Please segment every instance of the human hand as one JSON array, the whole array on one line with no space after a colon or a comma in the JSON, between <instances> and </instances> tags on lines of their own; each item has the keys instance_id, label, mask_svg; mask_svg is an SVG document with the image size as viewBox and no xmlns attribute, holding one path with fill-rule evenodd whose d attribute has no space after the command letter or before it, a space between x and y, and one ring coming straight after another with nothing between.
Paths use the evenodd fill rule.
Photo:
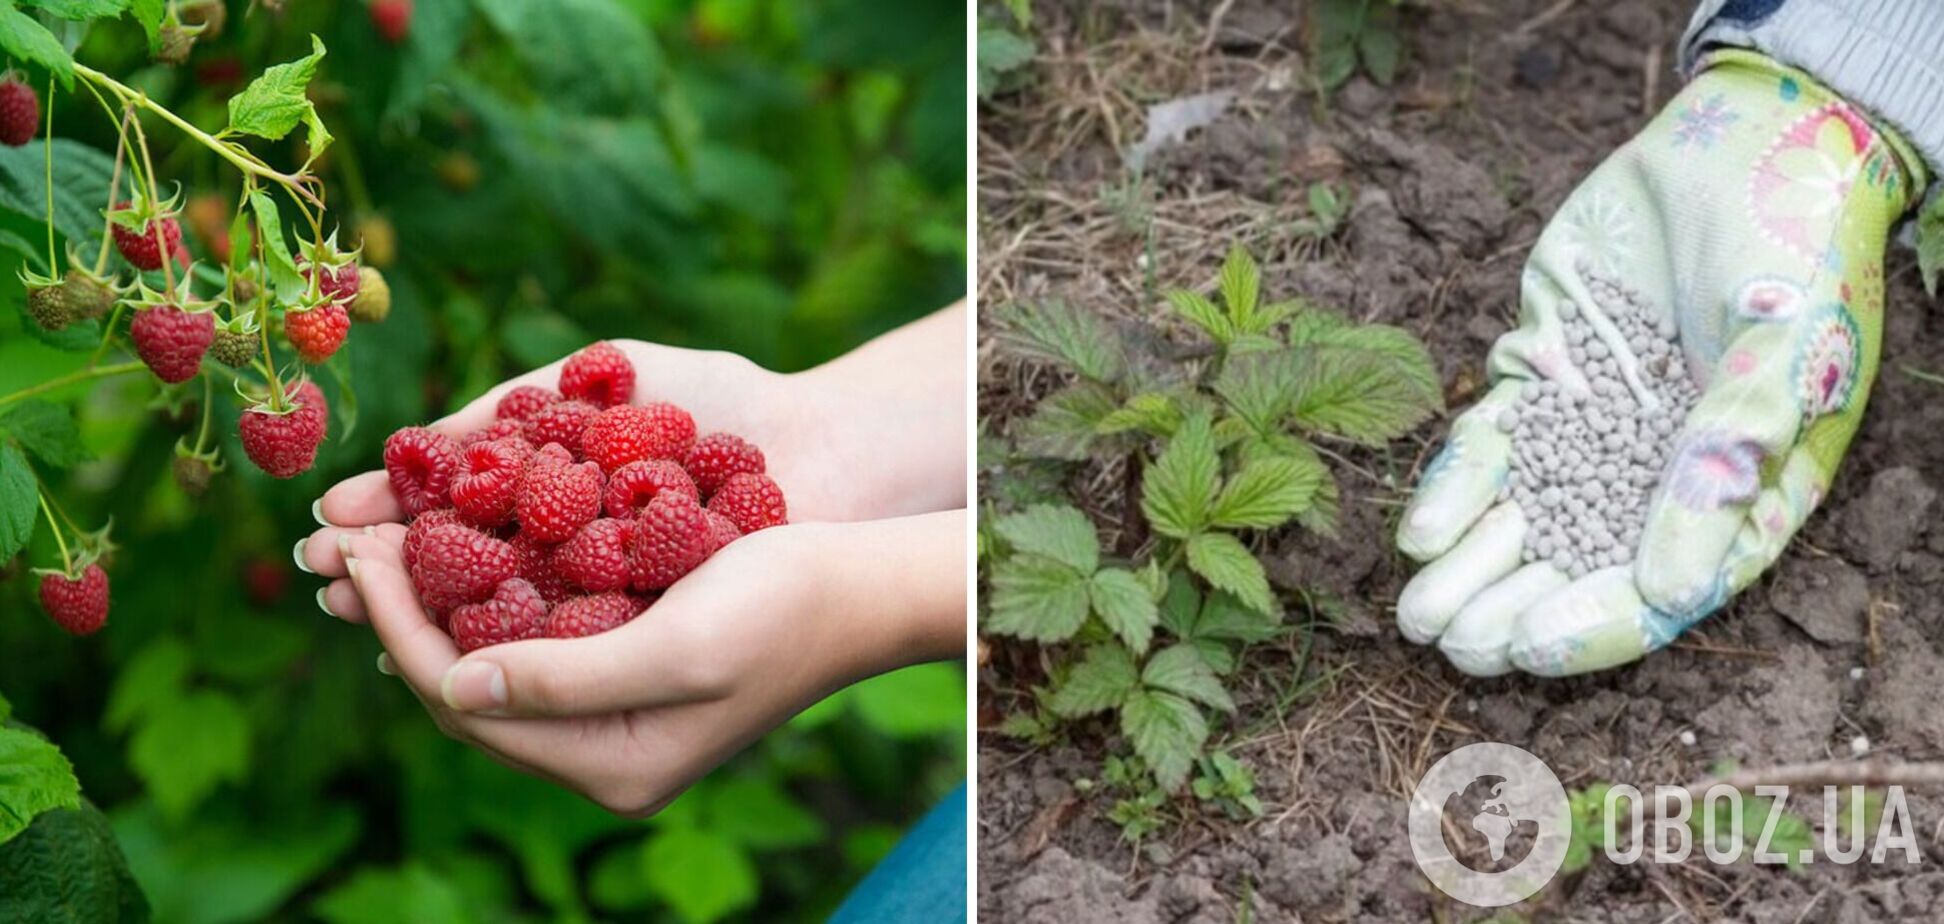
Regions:
<instances>
[{"instance_id":1,"label":"human hand","mask_svg":"<svg viewBox=\"0 0 1944 924\"><path fill-rule=\"evenodd\" d=\"M792 524L758 531L732 543L665 592L646 612L614 630L582 639L526 639L463 655L421 608L400 559L401 525L335 531L332 545L341 553L314 561L326 574L348 574L356 592L338 616L373 626L387 653L383 662L417 694L441 729L515 769L555 781L620 814L650 815L723 760L809 704L858 679L919 661L955 657L964 648L965 511L851 524Z\"/></svg>"},{"instance_id":2,"label":"human hand","mask_svg":"<svg viewBox=\"0 0 1944 924\"><path fill-rule=\"evenodd\" d=\"M1731 598L1770 565L1821 498L1858 424L1875 374L1881 330L1883 254L1892 223L1921 195L1923 166L1902 141L1803 75L1749 52L1721 51L1642 133L1614 154L1571 195L1536 244L1521 280L1522 326L1499 340L1490 357L1491 393L1454 423L1446 449L1429 465L1398 530L1399 548L1427 565L1400 594L1397 617L1403 634L1420 644L1436 640L1453 664L1471 674L1572 674L1626 663L1666 644ZM1632 480L1625 464L1597 474L1579 470L1563 494L1578 510L1538 502L1533 478L1552 467L1563 429L1613 438L1629 463L1647 466L1647 478ZM1683 370L1701 392L1684 420L1677 420ZM1678 361L1653 342L1669 333L1678 338ZM1589 419L1618 405L1625 424Z\"/></svg>"}]
</instances>

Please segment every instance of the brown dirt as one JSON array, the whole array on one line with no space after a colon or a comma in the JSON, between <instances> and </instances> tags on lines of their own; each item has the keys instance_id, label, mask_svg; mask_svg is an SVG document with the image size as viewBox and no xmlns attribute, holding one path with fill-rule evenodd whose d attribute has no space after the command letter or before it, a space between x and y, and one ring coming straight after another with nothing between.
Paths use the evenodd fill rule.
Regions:
<instances>
[{"instance_id":1,"label":"brown dirt","mask_svg":"<svg viewBox=\"0 0 1944 924\"><path fill-rule=\"evenodd\" d=\"M1225 744L1256 767L1266 816L1243 824L1200 813L1136 850L1104 816L1111 802L1073 785L1097 774L1107 730L1083 725L1063 744L1039 750L987 731L980 736L979 911L990 920L1167 922L1257 920L1474 920L1480 913L1442 900L1416 870L1404 834L1405 793L1438 755L1475 739L1519 743L1545 760L1569 788L1595 781L1687 783L1724 758L1755 766L1848 756L1852 738L1866 735L1877 755L1944 759L1944 721L1934 707L1944 642L1944 389L1902 372L1905 366L1937 371L1944 352L1944 308L1924 299L1909 253L1894 253L1882 370L1866 423L1827 502L1771 575L1675 646L1634 666L1574 680L1469 680L1396 635L1389 610L1409 569L1387 549L1401 491L1443 432L1435 423L1390 452L1349 455L1342 537L1278 539L1271 576L1345 605L1341 621L1316 631L1314 651L1299 665L1297 642L1250 652ZM1405 71L1388 89L1358 77L1326 105L1307 89L1291 3L1064 2L1035 4L1041 56L1029 86L980 109L980 304L1053 296L1181 336L1150 293L1167 285L1206 286L1230 241L1246 241L1265 266L1264 291L1302 297L1419 332L1433 347L1455 407L1475 394L1486 347L1514 318L1517 267L1546 220L1576 182L1674 92L1670 50L1691 6L1681 0L1455 2L1410 8ZM1598 860L1520 909L1537 921L1880 921L1944 919L1944 874L1920 867L1614 866ZM1149 245L1118 152L1140 135L1146 104L1225 87L1243 90L1235 108L1148 163ZM980 412L997 426L1058 383L981 345ZM1334 241L1302 244L1288 226L1306 215L1304 188L1320 178L1349 184L1356 210ZM1944 793L1909 800L1927 864L1944 848ZM990 667L981 672L981 715L989 722L1021 704L1014 677ZM1070 482L1087 497L1111 497L1118 472L1094 466ZM1277 707L1298 672L1334 676L1317 694ZM994 664L1014 665L1031 656L1003 645Z\"/></svg>"}]
</instances>

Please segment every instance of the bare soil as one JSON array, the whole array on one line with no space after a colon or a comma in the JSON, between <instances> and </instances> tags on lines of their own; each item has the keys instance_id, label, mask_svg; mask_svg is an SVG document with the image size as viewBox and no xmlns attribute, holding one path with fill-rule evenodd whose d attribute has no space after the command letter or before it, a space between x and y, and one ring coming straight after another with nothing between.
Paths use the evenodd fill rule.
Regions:
<instances>
[{"instance_id":1,"label":"bare soil","mask_svg":"<svg viewBox=\"0 0 1944 924\"><path fill-rule=\"evenodd\" d=\"M1440 420L1388 452L1347 454L1343 534L1334 541L1298 533L1273 540L1273 580L1341 604L1342 616L1319 624L1306 660L1297 641L1250 651L1237 691L1242 713L1220 735L1257 770L1265 817L1237 824L1203 811L1136 849L1105 816L1112 801L1073 785L1096 774L1112 730L1083 724L1063 744L1038 750L986 729L1024 701L1013 666L1031 656L1003 643L981 675L979 910L989 921L1050 922L1350 921L1477 920L1483 913L1445 900L1418 873L1405 838L1405 794L1436 757L1472 740L1508 741L1534 751L1572 788L1592 782L1689 783L1726 758L1749 768L1849 756L1859 735L1874 755L1916 760L1944 759L1944 503L1944 389L1904 370L1944 371L1944 307L1924 297L1910 253L1893 252L1882 368L1865 424L1828 500L1770 575L1670 649L1629 667L1573 680L1468 679L1396 634L1389 611L1409 570L1389 541L1403 489L1443 435ZM1676 89L1671 48L1691 9L1683 0L1448 2L1407 8L1405 68L1390 88L1358 77L1325 103L1306 84L1296 3L1041 0L1034 31L1042 53L1026 86L980 108L980 304L1055 296L1186 342L1151 293L1158 287L1207 285L1230 241L1246 241L1265 266L1264 288L1415 330L1431 344L1455 409L1477 396L1486 347L1514 321L1518 267L1544 223L1580 178L1643 124ZM1857 921L1944 920L1944 792L1910 795L1924 863L1908 866L1611 865L1599 859L1518 909L1531 920L1652 922L1670 920ZM1141 136L1147 104L1223 88L1241 94L1225 116L1149 160L1144 194L1131 195L1121 151ZM997 428L1059 382L1000 355L982 345L979 407ZM1353 190L1354 212L1336 238L1319 244L1290 233L1312 181L1338 181ZM1095 466L1073 476L1081 495L1107 497L1121 486L1117 471ZM1280 705L1299 678L1329 677L1314 693Z\"/></svg>"}]
</instances>

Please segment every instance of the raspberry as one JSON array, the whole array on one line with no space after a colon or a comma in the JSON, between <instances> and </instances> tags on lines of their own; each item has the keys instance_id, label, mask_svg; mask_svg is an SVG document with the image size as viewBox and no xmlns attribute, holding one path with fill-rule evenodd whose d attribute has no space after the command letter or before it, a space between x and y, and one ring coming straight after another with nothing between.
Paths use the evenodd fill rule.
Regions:
<instances>
[{"instance_id":1,"label":"raspberry","mask_svg":"<svg viewBox=\"0 0 1944 924\"><path fill-rule=\"evenodd\" d=\"M546 628L549 607L547 602L530 581L515 577L501 582L490 598L482 603L463 605L453 610L448 621L450 634L460 651L468 652L492 645L540 637Z\"/></svg>"},{"instance_id":2,"label":"raspberry","mask_svg":"<svg viewBox=\"0 0 1944 924\"><path fill-rule=\"evenodd\" d=\"M712 433L699 438L684 456L683 465L704 497L712 496L729 476L742 473L761 474L766 470L765 458L759 448L735 435L727 433Z\"/></svg>"},{"instance_id":3,"label":"raspberry","mask_svg":"<svg viewBox=\"0 0 1944 924\"><path fill-rule=\"evenodd\" d=\"M413 519L407 529L405 537L401 545L401 557L408 571L415 567L425 534L436 527L446 525L466 525L463 519L454 508L441 508L429 511Z\"/></svg>"},{"instance_id":4,"label":"raspberry","mask_svg":"<svg viewBox=\"0 0 1944 924\"><path fill-rule=\"evenodd\" d=\"M530 467L537 467L553 465L571 465L574 461L573 454L558 442L549 442L536 450L530 462Z\"/></svg>"},{"instance_id":5,"label":"raspberry","mask_svg":"<svg viewBox=\"0 0 1944 924\"><path fill-rule=\"evenodd\" d=\"M525 385L513 388L504 394L496 404L496 417L501 420L525 421L541 410L563 399L553 390L538 386Z\"/></svg>"},{"instance_id":6,"label":"raspberry","mask_svg":"<svg viewBox=\"0 0 1944 924\"><path fill-rule=\"evenodd\" d=\"M89 564L76 580L59 573L44 574L39 587L40 602L51 618L65 630L76 636L86 636L98 631L106 622L109 609L109 581L106 573L99 564Z\"/></svg>"},{"instance_id":7,"label":"raspberry","mask_svg":"<svg viewBox=\"0 0 1944 924\"><path fill-rule=\"evenodd\" d=\"M787 523L787 508L785 498L780 488L767 475L744 473L730 476L708 502L708 509L721 513L733 521L744 534Z\"/></svg>"},{"instance_id":8,"label":"raspberry","mask_svg":"<svg viewBox=\"0 0 1944 924\"><path fill-rule=\"evenodd\" d=\"M356 293L347 306L351 317L361 323L381 323L388 317L391 306L391 294L389 285L380 271L370 266L364 266L357 269L358 281L354 288Z\"/></svg>"},{"instance_id":9,"label":"raspberry","mask_svg":"<svg viewBox=\"0 0 1944 924\"><path fill-rule=\"evenodd\" d=\"M111 224L112 235L117 249L128 262L139 269L147 271L159 270L163 263L163 250L156 240L156 226L159 221L162 236L168 252L186 265L186 253L182 252L181 229L175 216L165 214L149 221L138 230L128 228L119 223ZM113 207L116 211L130 207L128 202L122 202Z\"/></svg>"},{"instance_id":10,"label":"raspberry","mask_svg":"<svg viewBox=\"0 0 1944 924\"><path fill-rule=\"evenodd\" d=\"M645 459L680 459L694 439L695 429L693 420L686 412L672 404L660 402L642 406L620 405L602 411L590 421L583 435L583 449L588 458L601 464L603 469L610 472L628 463Z\"/></svg>"},{"instance_id":11,"label":"raspberry","mask_svg":"<svg viewBox=\"0 0 1944 924\"><path fill-rule=\"evenodd\" d=\"M632 396L636 377L634 369L624 353L609 343L602 341L589 345L568 358L560 373L559 390L566 398L584 400L601 409L627 403Z\"/></svg>"},{"instance_id":12,"label":"raspberry","mask_svg":"<svg viewBox=\"0 0 1944 924\"><path fill-rule=\"evenodd\" d=\"M421 536L415 562L410 571L412 581L426 607L436 612L449 612L457 607L486 600L502 582L517 576L518 558L508 543L466 526L449 524L432 527Z\"/></svg>"},{"instance_id":13,"label":"raspberry","mask_svg":"<svg viewBox=\"0 0 1944 924\"><path fill-rule=\"evenodd\" d=\"M522 478L532 450L522 437L514 436L506 439L473 443L462 450L460 463L450 480L449 493L453 506L475 526L490 527L502 525L510 520Z\"/></svg>"},{"instance_id":14,"label":"raspberry","mask_svg":"<svg viewBox=\"0 0 1944 924\"><path fill-rule=\"evenodd\" d=\"M559 443L577 456L581 453L583 434L589 422L600 410L587 402L575 400L563 400L538 411L526 420L528 440L532 443L543 446L550 442Z\"/></svg>"},{"instance_id":15,"label":"raspberry","mask_svg":"<svg viewBox=\"0 0 1944 924\"><path fill-rule=\"evenodd\" d=\"M63 329L74 320L74 313L68 302L64 286L57 284L27 286L27 312L42 330L55 331Z\"/></svg>"},{"instance_id":16,"label":"raspberry","mask_svg":"<svg viewBox=\"0 0 1944 924\"><path fill-rule=\"evenodd\" d=\"M290 394L289 399L298 412L312 416L315 420L320 434L320 440L329 436L329 406L319 386L313 381L305 380Z\"/></svg>"},{"instance_id":17,"label":"raspberry","mask_svg":"<svg viewBox=\"0 0 1944 924\"><path fill-rule=\"evenodd\" d=\"M458 466L458 445L449 436L421 427L407 427L397 431L387 438L383 453L384 463L396 496L407 513L415 515L450 504L448 493L451 479Z\"/></svg>"},{"instance_id":18,"label":"raspberry","mask_svg":"<svg viewBox=\"0 0 1944 924\"><path fill-rule=\"evenodd\" d=\"M307 405L293 407L280 414L265 404L245 409L239 417L238 430L246 456L261 469L273 477L281 479L293 477L312 468L319 445L327 435L326 414Z\"/></svg>"},{"instance_id":19,"label":"raspberry","mask_svg":"<svg viewBox=\"0 0 1944 924\"><path fill-rule=\"evenodd\" d=\"M704 510L692 497L674 492L667 492L654 497L641 513L636 534L634 586L639 589L656 590L670 586L705 560L710 552L711 530Z\"/></svg>"},{"instance_id":20,"label":"raspberry","mask_svg":"<svg viewBox=\"0 0 1944 924\"><path fill-rule=\"evenodd\" d=\"M171 468L173 478L184 493L194 498L201 498L206 492L215 472L214 468L209 460L194 456L178 456L172 459Z\"/></svg>"},{"instance_id":21,"label":"raspberry","mask_svg":"<svg viewBox=\"0 0 1944 924\"><path fill-rule=\"evenodd\" d=\"M726 516L714 510L705 511L709 529L709 555L713 554L742 536L740 528Z\"/></svg>"},{"instance_id":22,"label":"raspberry","mask_svg":"<svg viewBox=\"0 0 1944 924\"><path fill-rule=\"evenodd\" d=\"M404 41L408 34L413 11L413 0L372 0L368 12L374 28L385 41L393 45L398 45Z\"/></svg>"},{"instance_id":23,"label":"raspberry","mask_svg":"<svg viewBox=\"0 0 1944 924\"><path fill-rule=\"evenodd\" d=\"M598 634L618 627L633 619L639 611L634 601L624 594L612 592L570 599L557 605L548 618L545 634L552 638L576 638Z\"/></svg>"},{"instance_id":24,"label":"raspberry","mask_svg":"<svg viewBox=\"0 0 1944 924\"><path fill-rule=\"evenodd\" d=\"M257 607L267 609L280 601L288 590L290 581L290 570L287 561L277 557L257 556L246 562L243 571L243 585L247 596Z\"/></svg>"},{"instance_id":25,"label":"raspberry","mask_svg":"<svg viewBox=\"0 0 1944 924\"><path fill-rule=\"evenodd\" d=\"M130 325L130 335L139 356L163 382L183 383L197 374L203 357L213 341L215 328L213 314L205 311L189 312L173 305L160 305L137 311Z\"/></svg>"},{"instance_id":26,"label":"raspberry","mask_svg":"<svg viewBox=\"0 0 1944 924\"><path fill-rule=\"evenodd\" d=\"M555 572L591 594L625 589L630 582L634 571L631 551L636 523L630 519L604 518L594 520L554 551L552 564Z\"/></svg>"},{"instance_id":27,"label":"raspberry","mask_svg":"<svg viewBox=\"0 0 1944 924\"><path fill-rule=\"evenodd\" d=\"M609 515L615 517L634 516L655 496L665 491L683 493L700 502L696 487L685 471L670 460L653 459L627 463L614 470L609 479L605 496L605 507Z\"/></svg>"},{"instance_id":28,"label":"raspberry","mask_svg":"<svg viewBox=\"0 0 1944 924\"><path fill-rule=\"evenodd\" d=\"M488 426L465 435L459 441L462 448L478 443L503 439L516 439L531 452L533 447L525 438L525 429L521 422L512 420L498 420Z\"/></svg>"},{"instance_id":29,"label":"raspberry","mask_svg":"<svg viewBox=\"0 0 1944 924\"><path fill-rule=\"evenodd\" d=\"M349 331L350 321L348 311L341 302L325 302L303 310L291 309L285 314L285 330L286 338L305 362L315 364L325 362L341 347Z\"/></svg>"},{"instance_id":30,"label":"raspberry","mask_svg":"<svg viewBox=\"0 0 1944 924\"><path fill-rule=\"evenodd\" d=\"M108 313L118 299L117 293L108 283L86 271L77 268L69 271L64 278L65 303L77 318L99 318Z\"/></svg>"},{"instance_id":31,"label":"raspberry","mask_svg":"<svg viewBox=\"0 0 1944 924\"><path fill-rule=\"evenodd\" d=\"M38 97L33 89L14 77L8 76L4 81L0 81L0 143L16 147L24 145L34 138L39 128L40 108Z\"/></svg>"},{"instance_id":32,"label":"raspberry","mask_svg":"<svg viewBox=\"0 0 1944 924\"><path fill-rule=\"evenodd\" d=\"M529 468L516 499L516 514L523 528L541 542L563 542L599 515L603 483L599 467L591 462L565 465L542 465Z\"/></svg>"},{"instance_id":33,"label":"raspberry","mask_svg":"<svg viewBox=\"0 0 1944 924\"><path fill-rule=\"evenodd\" d=\"M248 332L219 325L215 331L209 354L229 368L241 368L249 364L257 355L259 341L255 332Z\"/></svg>"},{"instance_id":34,"label":"raspberry","mask_svg":"<svg viewBox=\"0 0 1944 924\"><path fill-rule=\"evenodd\" d=\"M535 540L530 534L523 531L517 533L508 541L514 550L518 561L519 575L534 585L545 600L556 603L577 595L579 590L560 575L555 566L553 553L557 546Z\"/></svg>"}]
</instances>

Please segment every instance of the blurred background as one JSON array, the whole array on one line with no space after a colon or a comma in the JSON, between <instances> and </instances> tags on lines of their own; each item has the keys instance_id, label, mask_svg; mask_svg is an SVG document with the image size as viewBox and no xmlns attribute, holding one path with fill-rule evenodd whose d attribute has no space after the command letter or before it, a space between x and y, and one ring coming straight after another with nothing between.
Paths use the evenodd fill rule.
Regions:
<instances>
[{"instance_id":1,"label":"blurred background","mask_svg":"<svg viewBox=\"0 0 1944 924\"><path fill-rule=\"evenodd\" d=\"M232 402L217 402L228 467L197 502L170 480L171 448L188 425L150 381L117 380L49 395L74 406L92 461L46 478L83 524L115 517L114 612L100 635L70 639L41 614L23 568L60 559L45 528L0 585L0 693L71 758L88 798L105 811L159 922L820 921L923 811L965 777L963 666L925 665L862 683L805 712L646 822L620 820L565 791L505 770L440 735L404 686L375 672L376 639L317 611L314 580L293 570L289 546L311 527L308 505L332 481L375 465L385 433L442 414L502 379L608 335L735 351L778 370L807 368L965 294L966 101L963 4L928 0L416 0L404 41L384 41L361 0L283 0L281 12L234 0L221 36L199 41L180 67L151 64L141 30L127 21L89 31L75 57L146 92L203 127L222 126L224 101L264 67L308 54L312 32L330 49L310 94L337 141L320 162L341 243L363 243L390 282L395 306L383 325L358 326L322 383L337 412L317 469L293 482L273 482L240 458ZM195 203L212 194L225 223L237 177L171 131L150 128L160 176L181 182L191 251L208 254ZM40 340L12 309L0 311L0 395L77 368L77 357ZM41 241L39 213L11 183L41 166L37 144L30 161L0 160L0 234ZM115 131L93 100L64 93L55 100L55 133L111 156ZM300 131L288 142L251 144L273 166L301 164ZM18 252L0 249L0 299L19 305Z\"/></svg>"}]
</instances>

